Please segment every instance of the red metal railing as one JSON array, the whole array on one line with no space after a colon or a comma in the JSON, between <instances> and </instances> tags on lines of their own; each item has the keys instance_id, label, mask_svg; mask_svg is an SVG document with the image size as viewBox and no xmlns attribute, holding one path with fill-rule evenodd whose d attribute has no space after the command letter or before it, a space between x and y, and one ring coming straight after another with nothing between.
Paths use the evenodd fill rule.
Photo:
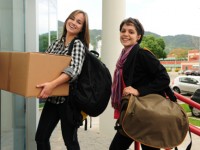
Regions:
<instances>
[{"instance_id":1,"label":"red metal railing","mask_svg":"<svg viewBox=\"0 0 200 150\"><path fill-rule=\"evenodd\" d=\"M200 104L195 102L189 98L186 97L182 95L175 92L174 91L176 98L177 96L177 99L188 104L189 105L198 109L200 109ZM190 124L190 126L189 127L191 132L195 134L200 136L200 129ZM139 142L135 142L135 150L140 150L140 143ZM167 149L165 150L169 150L171 149Z\"/></svg>"},{"instance_id":2,"label":"red metal railing","mask_svg":"<svg viewBox=\"0 0 200 150\"><path fill-rule=\"evenodd\" d=\"M198 109L200 109L200 104L196 102L195 102L189 98L186 97L182 95L175 92L174 91L176 98L177 96L177 99L188 104L189 105Z\"/></svg>"},{"instance_id":3,"label":"red metal railing","mask_svg":"<svg viewBox=\"0 0 200 150\"><path fill-rule=\"evenodd\" d=\"M187 103L189 105L198 109L200 109L200 104L196 102L195 102L189 98L186 97L182 95L175 92L174 92L176 97L178 97L176 98L183 102ZM195 134L200 136L200 129L192 125L190 125L190 131Z\"/></svg>"}]
</instances>

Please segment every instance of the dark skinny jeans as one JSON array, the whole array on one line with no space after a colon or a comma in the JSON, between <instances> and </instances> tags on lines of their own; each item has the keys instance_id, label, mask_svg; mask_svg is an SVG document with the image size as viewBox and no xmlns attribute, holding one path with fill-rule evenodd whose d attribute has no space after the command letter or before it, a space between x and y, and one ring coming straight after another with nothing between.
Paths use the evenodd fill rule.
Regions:
<instances>
[{"instance_id":1,"label":"dark skinny jeans","mask_svg":"<svg viewBox=\"0 0 200 150\"><path fill-rule=\"evenodd\" d=\"M129 149L129 148L133 142L133 141L132 139L122 135L117 131L117 132L114 137L109 148L109 150L125 150ZM154 148L141 144L142 150L161 150L157 148Z\"/></svg>"},{"instance_id":2,"label":"dark skinny jeans","mask_svg":"<svg viewBox=\"0 0 200 150\"><path fill-rule=\"evenodd\" d=\"M61 104L53 104L47 101L45 103L40 119L37 130L35 138L37 145L37 150L50 150L50 137L52 133L59 121L60 119L61 123L61 127L63 139L66 146L68 150L80 150L80 147L78 142L77 133L77 127L70 123L71 118L69 117L73 116L69 106L68 107L68 102L66 99L65 102Z\"/></svg>"}]
</instances>

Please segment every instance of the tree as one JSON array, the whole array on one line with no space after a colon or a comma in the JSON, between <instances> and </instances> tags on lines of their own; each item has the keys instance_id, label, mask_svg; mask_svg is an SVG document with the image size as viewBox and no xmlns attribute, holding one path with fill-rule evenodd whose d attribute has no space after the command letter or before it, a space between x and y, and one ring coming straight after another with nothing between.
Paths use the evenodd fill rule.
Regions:
<instances>
[{"instance_id":1,"label":"tree","mask_svg":"<svg viewBox=\"0 0 200 150\"><path fill-rule=\"evenodd\" d=\"M164 52L165 47L165 43L163 39L158 37L157 39L155 36L151 35L146 35L148 36L144 36L142 42L141 41L141 46L142 48L146 48L152 52L157 58L166 58L166 55L167 57L165 50Z\"/></svg>"},{"instance_id":2,"label":"tree","mask_svg":"<svg viewBox=\"0 0 200 150\"><path fill-rule=\"evenodd\" d=\"M94 30L90 30L90 43L93 47L94 49L92 50L96 50L97 46L97 42L100 40L101 40L101 30L93 29Z\"/></svg>"},{"instance_id":3,"label":"tree","mask_svg":"<svg viewBox=\"0 0 200 150\"><path fill-rule=\"evenodd\" d=\"M186 59L188 56L188 50L180 48L176 48L176 49L171 50L169 54L167 55L173 56L177 59Z\"/></svg>"},{"instance_id":4,"label":"tree","mask_svg":"<svg viewBox=\"0 0 200 150\"><path fill-rule=\"evenodd\" d=\"M48 40L48 33L44 33L44 34L39 35L39 51L42 52L46 51L46 49L47 49L49 45ZM51 38L51 42L55 41L57 38L57 31L52 31L50 32Z\"/></svg>"}]
</instances>

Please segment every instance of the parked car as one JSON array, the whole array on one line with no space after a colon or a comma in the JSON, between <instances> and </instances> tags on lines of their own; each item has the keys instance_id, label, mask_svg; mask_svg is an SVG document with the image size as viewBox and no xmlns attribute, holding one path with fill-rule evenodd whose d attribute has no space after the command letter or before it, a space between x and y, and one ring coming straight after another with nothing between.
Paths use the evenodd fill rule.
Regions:
<instances>
[{"instance_id":1,"label":"parked car","mask_svg":"<svg viewBox=\"0 0 200 150\"><path fill-rule=\"evenodd\" d=\"M200 76L200 70L196 70L192 72L191 75Z\"/></svg>"},{"instance_id":2,"label":"parked car","mask_svg":"<svg viewBox=\"0 0 200 150\"><path fill-rule=\"evenodd\" d=\"M177 77L173 80L171 84L171 88L176 92L179 93L183 93L192 94L198 89L200 89L200 76L179 76Z\"/></svg>"},{"instance_id":3,"label":"parked car","mask_svg":"<svg viewBox=\"0 0 200 150\"><path fill-rule=\"evenodd\" d=\"M192 100L200 104L200 89L197 89L191 97L191 101ZM200 110L191 106L190 107L191 111L193 116L198 117L200 117Z\"/></svg>"},{"instance_id":4,"label":"parked car","mask_svg":"<svg viewBox=\"0 0 200 150\"><path fill-rule=\"evenodd\" d=\"M184 71L185 76L186 75L189 75L200 76L200 70L188 70Z\"/></svg>"},{"instance_id":5,"label":"parked car","mask_svg":"<svg viewBox=\"0 0 200 150\"><path fill-rule=\"evenodd\" d=\"M179 70L178 73L178 75L183 75L184 73L184 71L183 70Z\"/></svg>"},{"instance_id":6,"label":"parked car","mask_svg":"<svg viewBox=\"0 0 200 150\"><path fill-rule=\"evenodd\" d=\"M185 70L184 73L186 75L192 75L193 71L194 70Z\"/></svg>"}]
</instances>

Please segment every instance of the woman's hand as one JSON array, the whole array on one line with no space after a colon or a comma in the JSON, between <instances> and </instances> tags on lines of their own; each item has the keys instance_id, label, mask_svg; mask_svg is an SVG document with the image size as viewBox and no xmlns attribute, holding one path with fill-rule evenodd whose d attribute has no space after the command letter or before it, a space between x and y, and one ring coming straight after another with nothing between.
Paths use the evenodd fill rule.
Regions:
<instances>
[{"instance_id":1,"label":"woman's hand","mask_svg":"<svg viewBox=\"0 0 200 150\"><path fill-rule=\"evenodd\" d=\"M130 86L129 86L123 89L123 96L130 95L128 94L133 94L135 96L139 96L139 94L138 90Z\"/></svg>"},{"instance_id":2,"label":"woman's hand","mask_svg":"<svg viewBox=\"0 0 200 150\"><path fill-rule=\"evenodd\" d=\"M55 88L60 85L69 81L71 77L68 75L64 73L62 73L59 77L54 80L50 82L46 82L42 84L37 85L36 87L38 88L42 88L40 93L38 97L39 98L48 98L52 93L54 89Z\"/></svg>"},{"instance_id":3,"label":"woman's hand","mask_svg":"<svg viewBox=\"0 0 200 150\"><path fill-rule=\"evenodd\" d=\"M40 98L48 98L51 94L53 91L53 90L55 87L52 82L45 82L47 83L40 84L35 87L40 88L41 88L41 91L39 96L37 97Z\"/></svg>"}]
</instances>

